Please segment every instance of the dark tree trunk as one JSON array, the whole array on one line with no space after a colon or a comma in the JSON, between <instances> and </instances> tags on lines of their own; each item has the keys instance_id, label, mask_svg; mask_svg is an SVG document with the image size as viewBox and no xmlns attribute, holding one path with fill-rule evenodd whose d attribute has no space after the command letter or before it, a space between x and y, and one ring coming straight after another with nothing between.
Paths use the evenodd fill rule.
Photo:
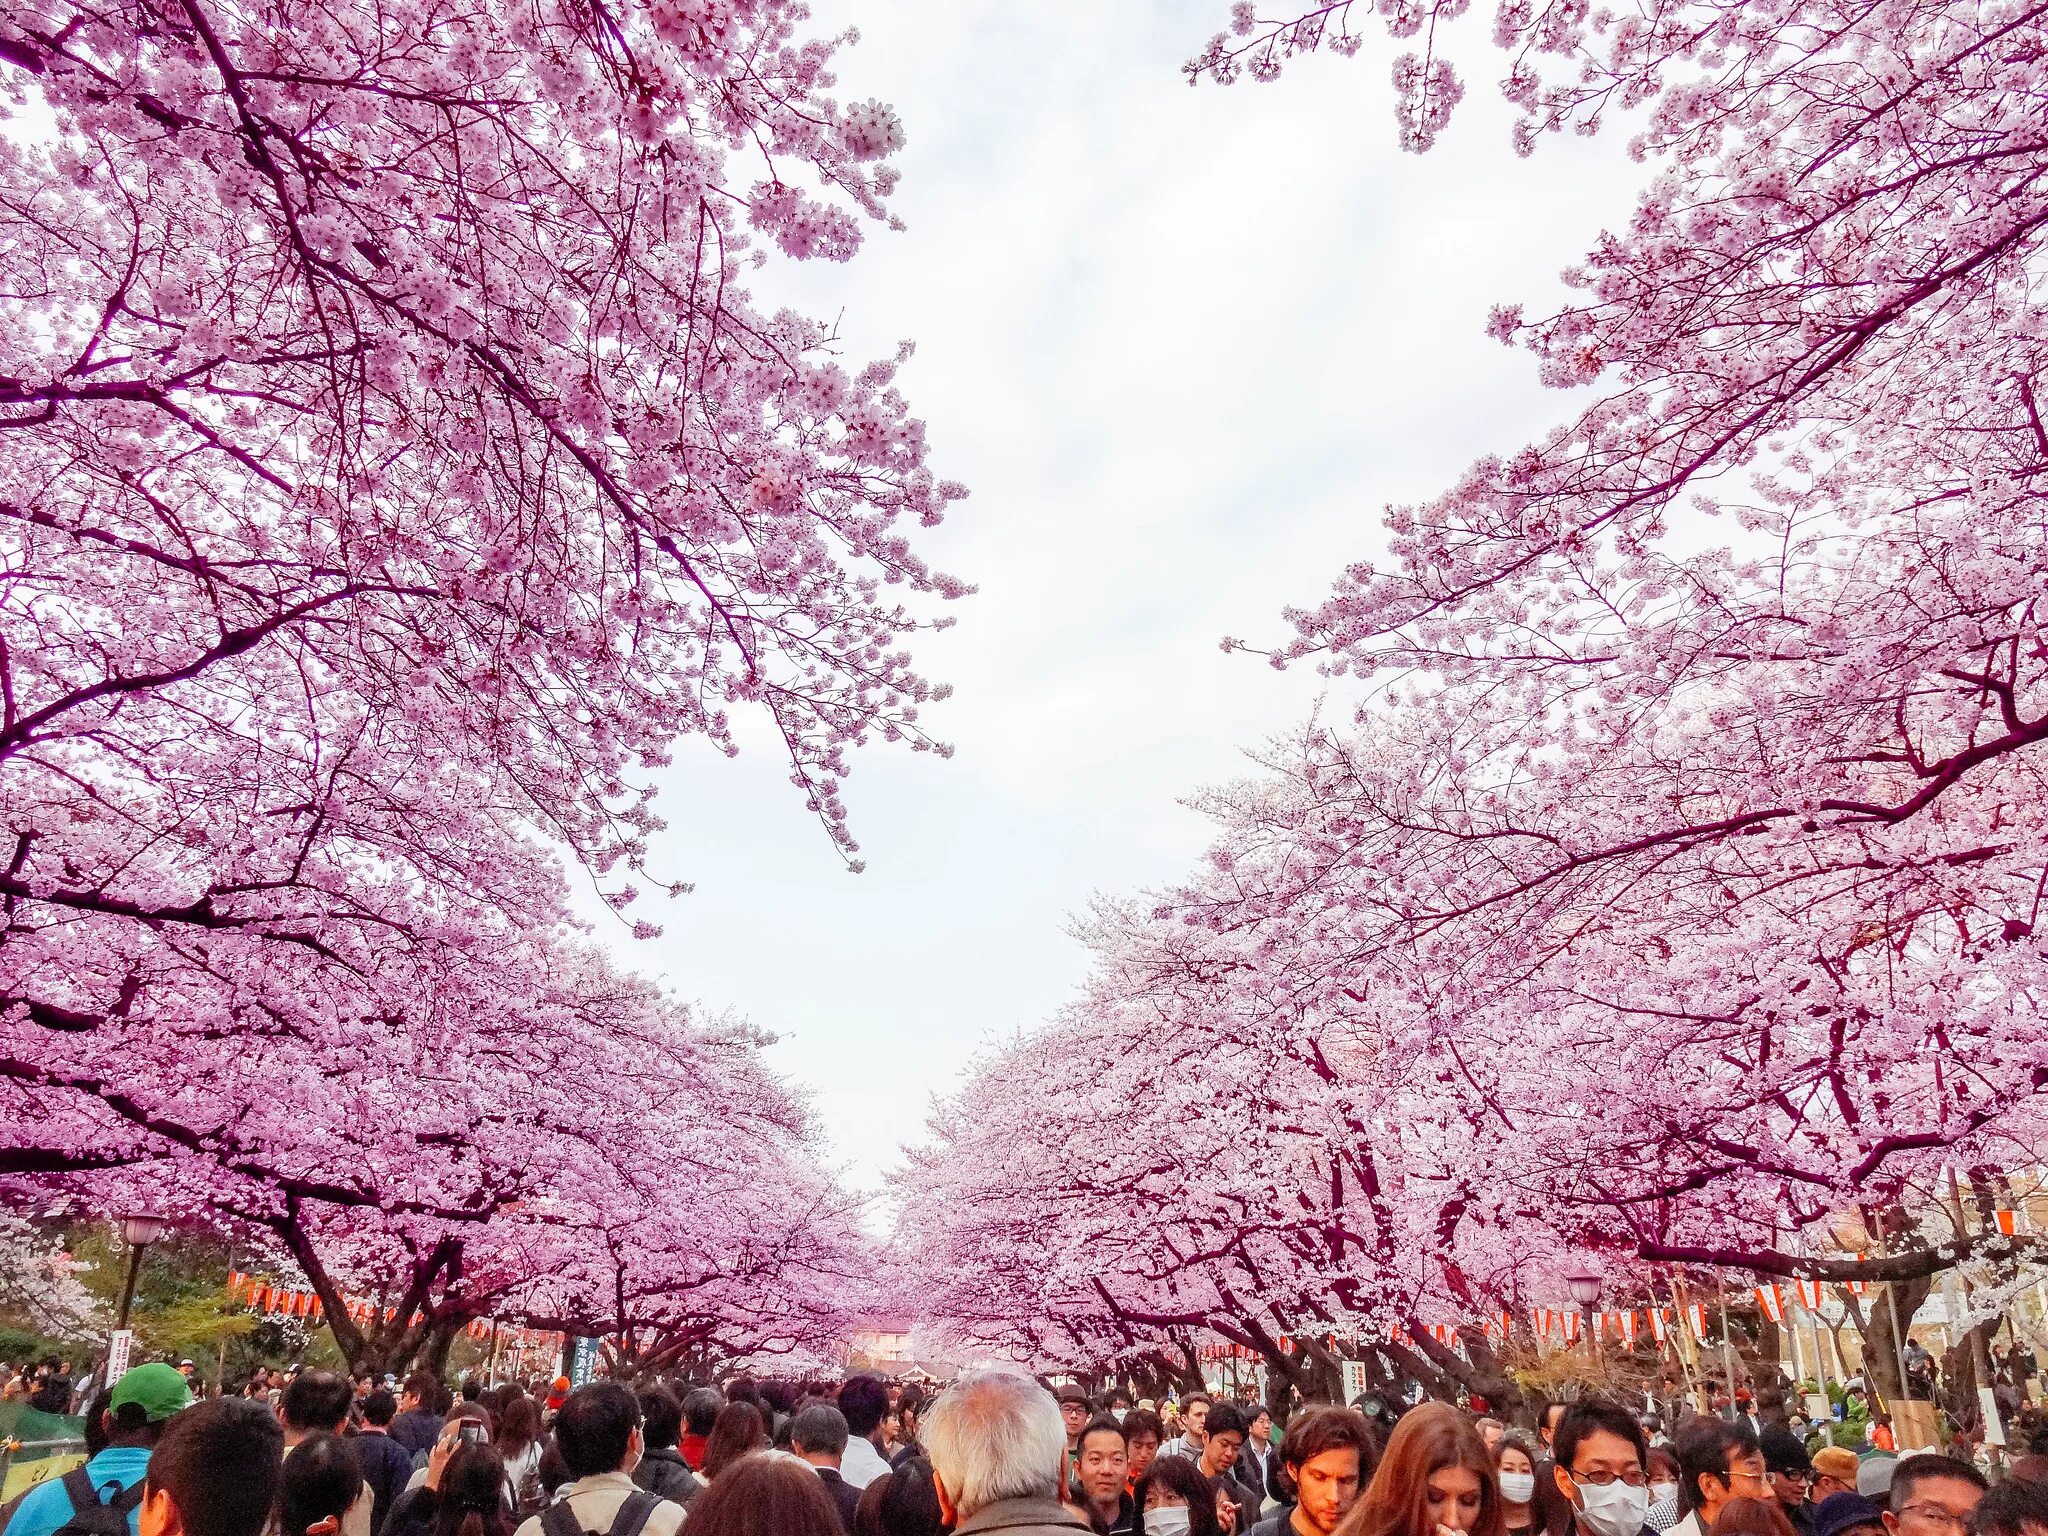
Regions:
<instances>
[{"instance_id":1,"label":"dark tree trunk","mask_svg":"<svg viewBox=\"0 0 2048 1536\"><path fill-rule=\"evenodd\" d=\"M1908 1396L1900 1376L1901 1330L1910 1327L1911 1319L1932 1289L1932 1278L1894 1283L1863 1299L1863 1305L1852 1304L1851 1315L1862 1338L1865 1374L1874 1393L1885 1403L1904 1399ZM1900 1328L1893 1328L1895 1314Z\"/></svg>"},{"instance_id":2,"label":"dark tree trunk","mask_svg":"<svg viewBox=\"0 0 2048 1536\"><path fill-rule=\"evenodd\" d=\"M466 1323L459 1321L454 1323L438 1322L428 1332L423 1353L423 1367L438 1377L445 1376L449 1355L455 1338Z\"/></svg>"},{"instance_id":3,"label":"dark tree trunk","mask_svg":"<svg viewBox=\"0 0 2048 1536\"><path fill-rule=\"evenodd\" d=\"M1292 1357L1296 1373L1294 1385L1305 1402L1335 1403L1342 1401L1342 1362L1321 1340L1303 1334L1294 1340L1295 1350Z\"/></svg>"},{"instance_id":4,"label":"dark tree trunk","mask_svg":"<svg viewBox=\"0 0 2048 1536\"><path fill-rule=\"evenodd\" d=\"M1941 1381L1937 1395L1943 1409L1960 1433L1981 1427L1982 1407L1978 1389L1994 1384L1990 1369L1989 1339L2000 1320L1992 1319L1973 1328L1953 1342L1941 1361Z\"/></svg>"}]
</instances>

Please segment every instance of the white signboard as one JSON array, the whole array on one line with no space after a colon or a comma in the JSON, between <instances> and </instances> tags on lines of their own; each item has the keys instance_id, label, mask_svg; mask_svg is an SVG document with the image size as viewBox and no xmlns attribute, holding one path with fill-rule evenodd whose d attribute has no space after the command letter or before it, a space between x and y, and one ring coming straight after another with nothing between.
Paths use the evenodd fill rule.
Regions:
<instances>
[{"instance_id":1,"label":"white signboard","mask_svg":"<svg viewBox=\"0 0 2048 1536\"><path fill-rule=\"evenodd\" d=\"M1343 1401L1349 1404L1368 1391L1368 1380L1365 1363L1361 1361L1342 1361Z\"/></svg>"},{"instance_id":2,"label":"white signboard","mask_svg":"<svg viewBox=\"0 0 2048 1536\"><path fill-rule=\"evenodd\" d=\"M110 1337L106 1381L110 1387L128 1370L132 1353L133 1331L125 1328L114 1331Z\"/></svg>"},{"instance_id":3,"label":"white signboard","mask_svg":"<svg viewBox=\"0 0 2048 1536\"><path fill-rule=\"evenodd\" d=\"M1978 1388L1983 1419L1985 1444L2003 1447L2007 1442L2001 1414L1994 1389L1988 1386Z\"/></svg>"}]
</instances>

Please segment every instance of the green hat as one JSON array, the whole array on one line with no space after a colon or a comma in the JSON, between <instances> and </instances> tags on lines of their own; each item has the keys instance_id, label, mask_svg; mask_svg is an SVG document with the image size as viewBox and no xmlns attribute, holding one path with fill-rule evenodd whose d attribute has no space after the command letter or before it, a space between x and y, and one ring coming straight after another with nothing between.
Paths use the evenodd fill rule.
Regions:
<instances>
[{"instance_id":1,"label":"green hat","mask_svg":"<svg viewBox=\"0 0 2048 1536\"><path fill-rule=\"evenodd\" d=\"M149 1422L160 1422L189 1406L193 1400L189 1384L180 1372L167 1364L154 1363L137 1366L123 1374L113 1389L109 1406L110 1412L131 1403L142 1407Z\"/></svg>"}]
</instances>

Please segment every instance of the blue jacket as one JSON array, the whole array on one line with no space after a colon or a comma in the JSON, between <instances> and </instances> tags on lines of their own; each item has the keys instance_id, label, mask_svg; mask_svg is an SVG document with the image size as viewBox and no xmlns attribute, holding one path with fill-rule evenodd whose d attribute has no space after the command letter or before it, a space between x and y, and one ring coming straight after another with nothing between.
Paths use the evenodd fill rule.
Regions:
<instances>
[{"instance_id":1,"label":"blue jacket","mask_svg":"<svg viewBox=\"0 0 2048 1536\"><path fill-rule=\"evenodd\" d=\"M30 1491L17 1508L7 1527L7 1536L52 1536L72 1515L72 1503L59 1478L52 1478ZM110 1447L89 1460L84 1466L103 1502L107 1502L145 1478L150 1452L146 1447ZM139 1506L129 1513L130 1536L139 1536Z\"/></svg>"}]
</instances>

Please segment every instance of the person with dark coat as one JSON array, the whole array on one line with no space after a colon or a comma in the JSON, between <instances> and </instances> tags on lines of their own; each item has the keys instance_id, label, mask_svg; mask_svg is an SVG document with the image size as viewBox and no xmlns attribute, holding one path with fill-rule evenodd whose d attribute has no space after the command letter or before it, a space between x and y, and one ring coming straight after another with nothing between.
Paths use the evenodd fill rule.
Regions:
<instances>
[{"instance_id":1,"label":"person with dark coat","mask_svg":"<svg viewBox=\"0 0 2048 1536\"><path fill-rule=\"evenodd\" d=\"M389 1390L377 1389L361 1400L362 1427L349 1441L372 1497L371 1531L381 1531L394 1500L406 1489L413 1470L411 1454L388 1432L397 1412L396 1398Z\"/></svg>"},{"instance_id":2,"label":"person with dark coat","mask_svg":"<svg viewBox=\"0 0 2048 1536\"><path fill-rule=\"evenodd\" d=\"M443 1414L439 1407L441 1384L431 1372L419 1371L408 1377L398 1401L398 1411L387 1432L412 1458L431 1450L441 1434L444 1423Z\"/></svg>"},{"instance_id":3,"label":"person with dark coat","mask_svg":"<svg viewBox=\"0 0 2048 1536\"><path fill-rule=\"evenodd\" d=\"M1771 1491L1797 1536L1810 1536L1812 1528L1812 1506L1807 1502L1814 1475L1814 1466L1805 1445L1786 1427L1769 1423L1758 1436Z\"/></svg>"},{"instance_id":4,"label":"person with dark coat","mask_svg":"<svg viewBox=\"0 0 2048 1536\"><path fill-rule=\"evenodd\" d=\"M1333 1536L1369 1483L1377 1462L1377 1438L1365 1418L1354 1409L1319 1406L1302 1410L1286 1426L1284 1440L1268 1470L1268 1488L1288 1490L1280 1511L1251 1527L1248 1536Z\"/></svg>"},{"instance_id":5,"label":"person with dark coat","mask_svg":"<svg viewBox=\"0 0 2048 1536\"><path fill-rule=\"evenodd\" d=\"M1131 1536L1136 1524L1136 1501L1126 1485L1128 1449L1122 1425L1107 1412L1093 1417L1084 1427L1078 1441L1078 1454L1071 1493L1073 1504L1085 1514L1096 1536Z\"/></svg>"},{"instance_id":6,"label":"person with dark coat","mask_svg":"<svg viewBox=\"0 0 2048 1536\"><path fill-rule=\"evenodd\" d=\"M851 1436L847 1420L836 1406L816 1401L798 1411L789 1422L791 1452L812 1466L838 1511L845 1531L851 1534L862 1491L851 1486L842 1475L840 1464Z\"/></svg>"},{"instance_id":7,"label":"person with dark coat","mask_svg":"<svg viewBox=\"0 0 2048 1536\"><path fill-rule=\"evenodd\" d=\"M1234 1403L1220 1402L1212 1405L1205 1421L1205 1441L1196 1463L1214 1491L1234 1503L1238 1512L1234 1530L1245 1531L1258 1521L1264 1492L1263 1483L1256 1489L1247 1488L1238 1482L1234 1472L1246 1441L1248 1425L1245 1413Z\"/></svg>"},{"instance_id":8,"label":"person with dark coat","mask_svg":"<svg viewBox=\"0 0 2048 1536\"><path fill-rule=\"evenodd\" d=\"M1538 1413L1538 1437L1544 1453L1535 1465L1536 1491L1536 1509L1539 1516L1538 1527L1546 1536L1568 1536L1574 1521L1573 1506L1557 1485L1553 1442L1557 1427L1569 1405L1563 1402L1547 1401L1541 1404Z\"/></svg>"},{"instance_id":9,"label":"person with dark coat","mask_svg":"<svg viewBox=\"0 0 2048 1536\"><path fill-rule=\"evenodd\" d=\"M639 1393L644 1447L642 1457L631 1475L636 1486L685 1507L705 1485L684 1459L678 1447L683 1421L682 1404L667 1389L655 1388Z\"/></svg>"},{"instance_id":10,"label":"person with dark coat","mask_svg":"<svg viewBox=\"0 0 2048 1536\"><path fill-rule=\"evenodd\" d=\"M1594 1398L1575 1401L1557 1422L1552 1442L1554 1482L1571 1507L1574 1536L1656 1536L1646 1522L1649 1506L1647 1438L1636 1416L1614 1403Z\"/></svg>"}]
</instances>

